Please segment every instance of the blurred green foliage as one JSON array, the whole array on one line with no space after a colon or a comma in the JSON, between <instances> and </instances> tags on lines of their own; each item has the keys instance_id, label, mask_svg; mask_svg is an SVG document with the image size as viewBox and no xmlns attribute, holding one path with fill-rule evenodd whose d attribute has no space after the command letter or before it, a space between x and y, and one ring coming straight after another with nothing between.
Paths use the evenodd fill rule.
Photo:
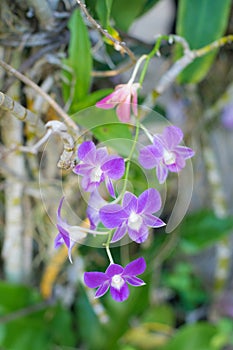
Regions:
<instances>
[{"instance_id":1,"label":"blurred green foliage","mask_svg":"<svg viewBox=\"0 0 233 350\"><path fill-rule=\"evenodd\" d=\"M179 228L181 237L181 241L179 247L184 253L189 254L194 254L199 252L205 248L209 247L225 236L231 234L233 226L233 219L231 216L223 218L218 218L212 211L202 210L186 216Z\"/></svg>"},{"instance_id":2,"label":"blurred green foliage","mask_svg":"<svg viewBox=\"0 0 233 350\"><path fill-rule=\"evenodd\" d=\"M207 45L224 35L228 23L232 3L231 0L214 0L216 1L208 0L197 0L193 1L187 0L179 0L178 3L177 34L185 38L189 44L191 49L198 49ZM183 70L178 79L179 83L197 83L205 77L209 70L217 54L217 50L216 50L201 58L198 58L185 69ZM180 57L182 50L180 48Z\"/></svg>"},{"instance_id":3,"label":"blurred green foliage","mask_svg":"<svg viewBox=\"0 0 233 350\"><path fill-rule=\"evenodd\" d=\"M75 10L70 18L68 26L70 31L70 40L68 50L68 56L63 63L64 67L63 74L63 95L65 102L69 104L71 112L73 107L73 104L79 102L84 99L87 95L89 91L91 82L92 61L91 46L88 30L84 22L79 10Z\"/></svg>"},{"instance_id":4,"label":"blurred green foliage","mask_svg":"<svg viewBox=\"0 0 233 350\"><path fill-rule=\"evenodd\" d=\"M54 349L59 346L74 346L76 338L72 328L72 317L69 311L67 310L58 303L55 305L50 305L41 299L37 291L29 287L18 285L12 285L2 281L0 284L0 348L7 350L28 350L33 349L37 350L42 349L49 350Z\"/></svg>"}]
</instances>

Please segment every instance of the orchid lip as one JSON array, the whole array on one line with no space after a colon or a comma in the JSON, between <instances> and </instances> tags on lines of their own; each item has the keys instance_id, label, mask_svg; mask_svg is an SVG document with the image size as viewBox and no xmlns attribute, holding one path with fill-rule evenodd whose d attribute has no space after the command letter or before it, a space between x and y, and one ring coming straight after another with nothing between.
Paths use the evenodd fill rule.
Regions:
<instances>
[{"instance_id":1,"label":"orchid lip","mask_svg":"<svg viewBox=\"0 0 233 350\"><path fill-rule=\"evenodd\" d=\"M143 220L141 216L140 215L135 213L136 212L132 212L129 217L128 221L128 225L131 229L135 230L139 230L143 222Z\"/></svg>"},{"instance_id":2,"label":"orchid lip","mask_svg":"<svg viewBox=\"0 0 233 350\"><path fill-rule=\"evenodd\" d=\"M166 165L170 165L175 163L176 159L176 157L174 153L166 150L165 149L163 154L164 162Z\"/></svg>"},{"instance_id":3,"label":"orchid lip","mask_svg":"<svg viewBox=\"0 0 233 350\"><path fill-rule=\"evenodd\" d=\"M125 282L123 278L122 278L120 274L116 274L118 275L114 275L112 278L111 282L111 286L118 290L120 290L123 285Z\"/></svg>"}]
</instances>

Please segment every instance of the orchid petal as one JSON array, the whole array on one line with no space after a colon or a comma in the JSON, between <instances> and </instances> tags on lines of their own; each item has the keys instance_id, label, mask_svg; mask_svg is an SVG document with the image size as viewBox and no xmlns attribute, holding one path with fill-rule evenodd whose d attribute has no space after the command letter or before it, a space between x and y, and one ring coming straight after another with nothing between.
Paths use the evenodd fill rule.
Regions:
<instances>
[{"instance_id":1,"label":"orchid petal","mask_svg":"<svg viewBox=\"0 0 233 350\"><path fill-rule=\"evenodd\" d=\"M178 173L180 171L185 167L185 159L179 156L176 156L176 160L174 164L167 165L167 167L169 171Z\"/></svg>"},{"instance_id":2,"label":"orchid petal","mask_svg":"<svg viewBox=\"0 0 233 350\"><path fill-rule=\"evenodd\" d=\"M112 286L110 288L110 292L113 299L118 302L122 302L126 300L129 296L129 289L126 283L124 283L120 290L117 289Z\"/></svg>"},{"instance_id":3,"label":"orchid petal","mask_svg":"<svg viewBox=\"0 0 233 350\"><path fill-rule=\"evenodd\" d=\"M84 191L91 192L94 190L96 186L94 186L94 189L92 185L92 191L91 190L91 185L90 178L88 176L84 176L82 179L81 183L82 185L82 189L83 187Z\"/></svg>"},{"instance_id":4,"label":"orchid petal","mask_svg":"<svg viewBox=\"0 0 233 350\"><path fill-rule=\"evenodd\" d=\"M57 224L57 228L63 239L65 244L67 247L68 248L70 247L70 243L69 232L65 229L59 224Z\"/></svg>"},{"instance_id":5,"label":"orchid petal","mask_svg":"<svg viewBox=\"0 0 233 350\"><path fill-rule=\"evenodd\" d=\"M138 213L154 213L160 210L162 204L161 199L160 193L155 189L153 188L149 188L140 195L138 199Z\"/></svg>"},{"instance_id":6,"label":"orchid petal","mask_svg":"<svg viewBox=\"0 0 233 350\"><path fill-rule=\"evenodd\" d=\"M105 273L109 278L110 278L116 275L122 274L122 273L124 270L122 266L118 264L110 264L107 269Z\"/></svg>"},{"instance_id":7,"label":"orchid petal","mask_svg":"<svg viewBox=\"0 0 233 350\"><path fill-rule=\"evenodd\" d=\"M157 158L161 158L163 155L164 150L167 146L166 144L160 136L161 135L154 135L153 142L153 152Z\"/></svg>"},{"instance_id":8,"label":"orchid petal","mask_svg":"<svg viewBox=\"0 0 233 350\"><path fill-rule=\"evenodd\" d=\"M137 212L138 206L138 200L136 196L130 192L125 192L125 194L123 200L123 207L125 211L129 216L131 212Z\"/></svg>"},{"instance_id":9,"label":"orchid petal","mask_svg":"<svg viewBox=\"0 0 233 350\"><path fill-rule=\"evenodd\" d=\"M130 121L130 115L131 117L130 108L131 107L130 100L130 95L129 95L124 102L119 103L118 108L117 106L116 112L118 117L121 122L126 123Z\"/></svg>"},{"instance_id":10,"label":"orchid petal","mask_svg":"<svg viewBox=\"0 0 233 350\"><path fill-rule=\"evenodd\" d=\"M61 210L63 203L63 202L65 198L66 197L62 197L60 201L59 206L57 212L57 216L58 220L62 220L61 217Z\"/></svg>"},{"instance_id":11,"label":"orchid petal","mask_svg":"<svg viewBox=\"0 0 233 350\"><path fill-rule=\"evenodd\" d=\"M99 212L100 208L104 206L107 202L101 197L98 191L99 190L96 190L92 192L90 196L88 205L86 213L87 213L87 216L90 222L90 226L91 230L95 230L98 225L100 221Z\"/></svg>"},{"instance_id":12,"label":"orchid petal","mask_svg":"<svg viewBox=\"0 0 233 350\"><path fill-rule=\"evenodd\" d=\"M148 238L149 233L148 229L146 225L142 224L139 230L138 231L132 230L129 226L128 229L128 233L130 238L137 243L141 244L142 243Z\"/></svg>"},{"instance_id":13,"label":"orchid petal","mask_svg":"<svg viewBox=\"0 0 233 350\"><path fill-rule=\"evenodd\" d=\"M116 156L112 156L111 158L104 162L101 167L101 170L106 173L106 175L112 179L116 180L121 178L124 174L125 170L125 163L123 158Z\"/></svg>"},{"instance_id":14,"label":"orchid petal","mask_svg":"<svg viewBox=\"0 0 233 350\"><path fill-rule=\"evenodd\" d=\"M181 129L175 126L169 126L165 128L163 132L162 137L164 141L168 147L169 150L171 150L180 143L183 139L183 133Z\"/></svg>"},{"instance_id":15,"label":"orchid petal","mask_svg":"<svg viewBox=\"0 0 233 350\"><path fill-rule=\"evenodd\" d=\"M128 276L124 278L126 279L126 281L131 285L135 287L145 285L145 282L142 280L134 276Z\"/></svg>"},{"instance_id":16,"label":"orchid petal","mask_svg":"<svg viewBox=\"0 0 233 350\"><path fill-rule=\"evenodd\" d=\"M114 187L112 182L107 176L105 180L106 186L111 197L116 198Z\"/></svg>"},{"instance_id":17,"label":"orchid petal","mask_svg":"<svg viewBox=\"0 0 233 350\"><path fill-rule=\"evenodd\" d=\"M64 241L63 237L60 232L59 232L55 238L54 241L54 247L57 248L61 246L63 243L64 245Z\"/></svg>"},{"instance_id":18,"label":"orchid petal","mask_svg":"<svg viewBox=\"0 0 233 350\"><path fill-rule=\"evenodd\" d=\"M95 298L98 298L103 296L108 290L110 286L110 282L108 282L110 281L106 282L98 288L95 294Z\"/></svg>"},{"instance_id":19,"label":"orchid petal","mask_svg":"<svg viewBox=\"0 0 233 350\"><path fill-rule=\"evenodd\" d=\"M107 95L107 96L96 103L96 107L104 109L110 109L115 107L117 103L118 102L114 101L115 92L110 93L112 94Z\"/></svg>"},{"instance_id":20,"label":"orchid petal","mask_svg":"<svg viewBox=\"0 0 233 350\"><path fill-rule=\"evenodd\" d=\"M188 147L182 146L177 146L174 150L176 154L177 152L179 156L185 158L183 159L187 159L193 157L195 155L195 151Z\"/></svg>"},{"instance_id":21,"label":"orchid petal","mask_svg":"<svg viewBox=\"0 0 233 350\"><path fill-rule=\"evenodd\" d=\"M117 228L112 238L111 243L114 243L118 241L123 238L127 231L127 227L124 222L122 225Z\"/></svg>"},{"instance_id":22,"label":"orchid petal","mask_svg":"<svg viewBox=\"0 0 233 350\"><path fill-rule=\"evenodd\" d=\"M168 175L168 171L167 167L162 164L159 164L156 169L156 173L159 183L162 184L164 183Z\"/></svg>"},{"instance_id":23,"label":"orchid petal","mask_svg":"<svg viewBox=\"0 0 233 350\"><path fill-rule=\"evenodd\" d=\"M84 275L84 281L86 285L90 288L94 288L98 287L102 285L106 282L110 280L109 279L106 275L105 273L101 272L85 272Z\"/></svg>"},{"instance_id":24,"label":"orchid petal","mask_svg":"<svg viewBox=\"0 0 233 350\"><path fill-rule=\"evenodd\" d=\"M104 161L106 161L104 160L108 158L108 154L107 149L106 147L100 147L102 148L98 148L96 151L96 158L95 162L98 164L103 164Z\"/></svg>"},{"instance_id":25,"label":"orchid petal","mask_svg":"<svg viewBox=\"0 0 233 350\"><path fill-rule=\"evenodd\" d=\"M135 116L139 115L138 114L138 110L137 97L137 91L140 86L140 84L138 83L134 83L136 84L133 84L131 89L132 99L132 109Z\"/></svg>"},{"instance_id":26,"label":"orchid petal","mask_svg":"<svg viewBox=\"0 0 233 350\"><path fill-rule=\"evenodd\" d=\"M162 156L162 152L156 148L155 149L154 145L150 145L141 149L139 155L139 163L146 169L151 169L155 167L158 163L160 160Z\"/></svg>"},{"instance_id":27,"label":"orchid petal","mask_svg":"<svg viewBox=\"0 0 233 350\"><path fill-rule=\"evenodd\" d=\"M157 228L155 227L162 227L166 225L161 219L153 215L149 214L144 214L143 219L144 222L146 226Z\"/></svg>"},{"instance_id":28,"label":"orchid petal","mask_svg":"<svg viewBox=\"0 0 233 350\"><path fill-rule=\"evenodd\" d=\"M115 228L119 226L120 226L127 217L127 215L120 205L116 204L110 204L105 206L100 209L100 218L104 226L108 228Z\"/></svg>"},{"instance_id":29,"label":"orchid petal","mask_svg":"<svg viewBox=\"0 0 233 350\"><path fill-rule=\"evenodd\" d=\"M73 263L72 258L72 249L75 243L73 242L72 241L68 249L68 257L70 261L70 263Z\"/></svg>"},{"instance_id":30,"label":"orchid petal","mask_svg":"<svg viewBox=\"0 0 233 350\"><path fill-rule=\"evenodd\" d=\"M79 159L86 163L92 164L95 163L96 155L96 148L95 144L91 141L85 141L79 146L78 151L78 155Z\"/></svg>"},{"instance_id":31,"label":"orchid petal","mask_svg":"<svg viewBox=\"0 0 233 350\"><path fill-rule=\"evenodd\" d=\"M82 163L77 165L76 165L73 170L73 171L75 174L88 176L88 175L93 168L93 165Z\"/></svg>"},{"instance_id":32,"label":"orchid petal","mask_svg":"<svg viewBox=\"0 0 233 350\"><path fill-rule=\"evenodd\" d=\"M142 274L145 271L146 267L146 263L144 258L143 257L139 257L139 258L133 261L126 265L124 270L123 277L130 276L134 276Z\"/></svg>"}]
</instances>

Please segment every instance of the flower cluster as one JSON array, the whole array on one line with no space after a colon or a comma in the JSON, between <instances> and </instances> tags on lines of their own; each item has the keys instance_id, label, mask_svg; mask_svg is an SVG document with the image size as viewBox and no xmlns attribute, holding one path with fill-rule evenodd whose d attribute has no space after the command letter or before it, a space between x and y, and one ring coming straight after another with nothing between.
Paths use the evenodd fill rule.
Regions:
<instances>
[{"instance_id":1,"label":"flower cluster","mask_svg":"<svg viewBox=\"0 0 233 350\"><path fill-rule=\"evenodd\" d=\"M165 225L164 221L155 215L160 211L162 204L160 193L154 188L148 188L138 196L128 191L124 188L117 198L114 186L114 181L119 180L125 175L125 181L128 181L129 169L125 172L125 164L130 165L131 157L134 152L139 132L139 124L137 124L137 130L129 158L125 159L118 155L109 153L107 147L98 147L91 141L85 141L78 147L76 164L73 169L74 173L81 177L81 186L84 191L90 193L86 214L90 223L90 228L86 229L76 226L69 226L61 217L61 210L64 198L60 202L57 214L57 227L59 232L55 240L55 247L65 244L68 249L68 255L71 262L71 251L74 244L77 240L82 242L88 234L107 234L105 246L110 263L105 272L84 272L84 283L90 288L97 288L95 295L96 299L102 296L110 289L110 294L115 301L121 302L127 299L129 295L129 286L141 286L146 283L136 276L142 274L146 268L146 262L142 256L123 267L114 262L110 250L110 244L120 241L127 235L133 241L140 244L148 239L150 228L159 228ZM152 143L139 150L139 164L146 169L156 168L156 173L159 183L163 184L166 180L169 172L179 173L185 166L186 160L194 155L194 151L190 148L180 145L183 139L183 134L180 128L173 126L164 127L163 133L152 136L146 131L147 135ZM134 83L134 78L140 64L138 64L129 83L116 86L115 91L97 103L97 107L107 109L116 107L117 116L121 122L129 122L131 115L131 103L134 116L138 115L137 104L137 91L140 87L140 83ZM101 196L100 188L105 183L105 198ZM99 228L104 226L107 231L99 231Z\"/></svg>"}]
</instances>

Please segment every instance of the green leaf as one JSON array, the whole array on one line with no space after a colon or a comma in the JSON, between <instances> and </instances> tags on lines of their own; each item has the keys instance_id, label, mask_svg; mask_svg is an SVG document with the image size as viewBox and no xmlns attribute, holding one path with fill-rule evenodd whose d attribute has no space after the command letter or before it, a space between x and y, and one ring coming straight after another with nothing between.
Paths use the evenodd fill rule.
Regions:
<instances>
[{"instance_id":1,"label":"green leaf","mask_svg":"<svg viewBox=\"0 0 233 350\"><path fill-rule=\"evenodd\" d=\"M23 285L18 285L12 284L2 281L0 283L0 294L1 296L0 301L0 305L1 309L3 309L7 312L9 312L17 310L41 300L39 296L36 293L36 292Z\"/></svg>"},{"instance_id":2,"label":"green leaf","mask_svg":"<svg viewBox=\"0 0 233 350\"><path fill-rule=\"evenodd\" d=\"M229 18L230 10L231 0L197 0L193 1L187 0L179 0L178 5L178 15L176 33L187 40L192 50L193 49L198 49L210 43L224 35ZM178 79L179 83L196 83L202 80L206 75L212 64L218 50L216 50L203 57L197 59L191 64L179 75ZM178 55L181 55L180 49Z\"/></svg>"},{"instance_id":3,"label":"green leaf","mask_svg":"<svg viewBox=\"0 0 233 350\"><path fill-rule=\"evenodd\" d=\"M86 296L84 290L80 290L80 294L75 304L75 310L79 324L79 333L87 345L89 350L99 350L104 348L103 344L105 344L105 340L109 335L104 331L102 326L99 321L99 320L94 311L92 306Z\"/></svg>"},{"instance_id":4,"label":"green leaf","mask_svg":"<svg viewBox=\"0 0 233 350\"><path fill-rule=\"evenodd\" d=\"M85 97L82 101L78 102L75 101L72 105L70 109L70 113L74 113L79 111L88 107L94 106L98 101L109 94L114 90L112 89L101 89L96 91L95 91Z\"/></svg>"},{"instance_id":5,"label":"green leaf","mask_svg":"<svg viewBox=\"0 0 233 350\"><path fill-rule=\"evenodd\" d=\"M207 296L199 279L196 275L193 268L191 264L184 262L180 262L174 265L172 269L169 273L164 273L162 279L163 277L163 284L167 287L172 289L176 294L178 298L180 304L179 308L187 312L187 310L192 310L199 306L207 301Z\"/></svg>"},{"instance_id":6,"label":"green leaf","mask_svg":"<svg viewBox=\"0 0 233 350\"><path fill-rule=\"evenodd\" d=\"M145 13L151 9L159 0L147 0L141 13L141 15Z\"/></svg>"},{"instance_id":7,"label":"green leaf","mask_svg":"<svg viewBox=\"0 0 233 350\"><path fill-rule=\"evenodd\" d=\"M21 350L31 350L33 345L33 350L49 350L53 348L53 345L70 346L74 346L75 342L75 337L71 325L71 314L60 305L51 306L43 305L41 297L37 291L31 288L24 286L0 282L0 312L2 320L0 327L0 349Z\"/></svg>"},{"instance_id":8,"label":"green leaf","mask_svg":"<svg viewBox=\"0 0 233 350\"><path fill-rule=\"evenodd\" d=\"M69 68L63 70L64 81L63 84L63 96L65 101L71 100L71 110L72 108L72 104L77 101L80 101L86 97L89 91L91 82L92 59L91 50L91 46L88 31L86 26L83 20L79 10L77 8L73 13L69 21L68 26L70 30L70 39L68 51L68 57L64 61L64 66L67 66Z\"/></svg>"},{"instance_id":9,"label":"green leaf","mask_svg":"<svg viewBox=\"0 0 233 350\"><path fill-rule=\"evenodd\" d=\"M162 347L161 350L200 350L214 350L214 347L210 345L212 339L216 333L216 327L213 325L206 322L200 322L193 325L184 326L177 331L172 339L168 342L166 346Z\"/></svg>"},{"instance_id":10,"label":"green leaf","mask_svg":"<svg viewBox=\"0 0 233 350\"><path fill-rule=\"evenodd\" d=\"M126 128L124 124L114 123L109 124L111 123L92 129L92 131L95 136L99 141L104 142L105 142L106 146L111 147L116 150L121 155L125 157L127 157L128 156L133 145L132 137L128 127L127 126Z\"/></svg>"},{"instance_id":11,"label":"green leaf","mask_svg":"<svg viewBox=\"0 0 233 350\"><path fill-rule=\"evenodd\" d=\"M79 125L84 126L87 130L92 132L95 137L101 142L104 142L107 146L112 147L116 151L123 156L128 156L132 145L132 136L130 130L130 126L120 122L117 118L115 110L106 110L100 109L96 107L92 107L81 111L73 116L73 120L79 124Z\"/></svg>"},{"instance_id":12,"label":"green leaf","mask_svg":"<svg viewBox=\"0 0 233 350\"><path fill-rule=\"evenodd\" d=\"M127 31L134 20L141 14L146 3L146 1L144 0L129 1L121 0L113 0L112 9L112 17L114 18L116 25L116 27L124 31Z\"/></svg>"},{"instance_id":13,"label":"green leaf","mask_svg":"<svg viewBox=\"0 0 233 350\"><path fill-rule=\"evenodd\" d=\"M180 248L187 254L194 254L207 247L215 243L231 232L233 225L233 217L220 218L216 217L213 212L206 211L202 211L186 216L186 217L180 227L181 240L180 244Z\"/></svg>"},{"instance_id":14,"label":"green leaf","mask_svg":"<svg viewBox=\"0 0 233 350\"><path fill-rule=\"evenodd\" d=\"M156 322L160 324L163 324L173 326L175 325L175 314L173 308L168 304L163 303L165 304L160 304L152 305L145 313L142 318L143 322Z\"/></svg>"},{"instance_id":15,"label":"green leaf","mask_svg":"<svg viewBox=\"0 0 233 350\"><path fill-rule=\"evenodd\" d=\"M111 10L113 0L97 0L96 5L96 11L103 27L106 28L109 26Z\"/></svg>"}]
</instances>

